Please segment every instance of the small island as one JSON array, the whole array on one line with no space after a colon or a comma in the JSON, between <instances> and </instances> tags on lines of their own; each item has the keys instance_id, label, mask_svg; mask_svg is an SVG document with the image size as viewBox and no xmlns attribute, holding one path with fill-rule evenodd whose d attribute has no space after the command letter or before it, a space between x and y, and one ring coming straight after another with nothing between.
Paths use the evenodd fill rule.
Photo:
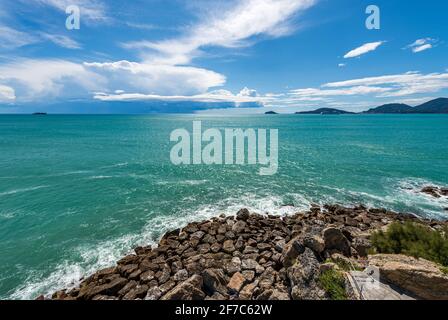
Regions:
<instances>
[{"instance_id":1,"label":"small island","mask_svg":"<svg viewBox=\"0 0 448 320\"><path fill-rule=\"evenodd\" d=\"M310 111L296 112L296 114L313 114L328 115L332 115L351 114L355 114L352 112L350 112L342 110L329 108L321 108L316 110Z\"/></svg>"},{"instance_id":2,"label":"small island","mask_svg":"<svg viewBox=\"0 0 448 320\"><path fill-rule=\"evenodd\" d=\"M40 116L47 115L47 113L43 112L36 112L31 115Z\"/></svg>"},{"instance_id":3,"label":"small island","mask_svg":"<svg viewBox=\"0 0 448 320\"><path fill-rule=\"evenodd\" d=\"M265 112L265 115L276 115L279 113L272 111L267 111L269 112Z\"/></svg>"}]
</instances>

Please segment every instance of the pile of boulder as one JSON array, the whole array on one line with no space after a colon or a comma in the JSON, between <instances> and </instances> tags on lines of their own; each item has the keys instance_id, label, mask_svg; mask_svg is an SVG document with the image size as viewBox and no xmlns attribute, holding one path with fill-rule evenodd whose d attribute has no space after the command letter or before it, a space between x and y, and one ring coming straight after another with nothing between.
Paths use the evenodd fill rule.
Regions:
<instances>
[{"instance_id":1,"label":"pile of boulder","mask_svg":"<svg viewBox=\"0 0 448 320\"><path fill-rule=\"evenodd\" d=\"M265 300L330 299L330 295L321 287L319 276L327 270L338 267L338 261L354 268L364 267L369 263L370 235L373 231L381 229L395 221L417 221L436 229L446 226L446 222L423 220L411 215L399 214L382 209L369 209L361 205L351 208L336 205L314 206L308 211L289 216L260 215L251 213L245 208L232 217L220 216L207 221L191 223L184 227L165 234L156 246L137 247L135 252L119 260L115 266L99 271L80 282L78 287L53 293L51 299L74 300L212 300ZM389 271L391 265L379 258L374 258L375 262L392 280L406 278ZM448 276L438 273L437 283L448 284ZM408 284L407 289L419 291ZM348 298L353 298L347 286ZM430 272L436 273L435 266ZM429 298L421 294L419 298ZM422 279L421 286L426 285ZM427 273L429 277L435 275Z\"/></svg>"}]
</instances>

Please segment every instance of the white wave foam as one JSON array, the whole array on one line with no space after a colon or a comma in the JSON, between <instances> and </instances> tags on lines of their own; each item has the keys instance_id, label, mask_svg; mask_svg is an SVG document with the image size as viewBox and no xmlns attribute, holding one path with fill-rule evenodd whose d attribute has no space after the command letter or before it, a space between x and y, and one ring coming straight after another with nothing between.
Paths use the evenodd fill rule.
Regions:
<instances>
[{"instance_id":1,"label":"white wave foam","mask_svg":"<svg viewBox=\"0 0 448 320\"><path fill-rule=\"evenodd\" d=\"M51 186L45 185L41 185L43 186L38 186L26 188L12 190L1 193L0 192L0 196L4 196L11 195L19 193L23 193L38 190L43 188L47 188Z\"/></svg>"},{"instance_id":2,"label":"white wave foam","mask_svg":"<svg viewBox=\"0 0 448 320\"><path fill-rule=\"evenodd\" d=\"M85 178L87 180L98 180L109 179L114 178L119 176L111 176L103 175L99 175L97 176L93 176Z\"/></svg>"},{"instance_id":3,"label":"white wave foam","mask_svg":"<svg viewBox=\"0 0 448 320\"><path fill-rule=\"evenodd\" d=\"M101 269L111 266L124 255L130 252L134 247L138 245L142 240L142 235L137 234L135 235L128 235L112 240L105 241L97 245L86 245L80 246L73 250L73 255L77 258L72 260L66 260L55 266L50 274L36 270L30 272L25 283L14 291L7 299L26 300L35 299L38 295L43 294L49 296L54 292L63 288L73 288L79 284L82 278L91 274ZM147 238L143 240L150 244Z\"/></svg>"}]
</instances>

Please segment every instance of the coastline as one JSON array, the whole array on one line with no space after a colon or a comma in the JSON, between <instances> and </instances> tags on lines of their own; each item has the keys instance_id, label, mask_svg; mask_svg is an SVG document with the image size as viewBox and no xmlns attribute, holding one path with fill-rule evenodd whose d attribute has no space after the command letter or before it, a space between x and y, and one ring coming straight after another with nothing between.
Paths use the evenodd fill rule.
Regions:
<instances>
[{"instance_id":1,"label":"coastline","mask_svg":"<svg viewBox=\"0 0 448 320\"><path fill-rule=\"evenodd\" d=\"M432 293L428 293L422 286L406 283L399 284L398 289L387 289L391 299L446 299L448 294L448 276L433 263L426 260L399 255L369 254L372 248L371 237L373 232L384 230L392 223L416 222L437 231L448 227L448 221L425 220L413 215L397 213L383 209L368 208L362 205L349 208L338 205L326 205L322 207L315 205L306 211L287 216L259 215L242 208L235 216L226 217L222 215L205 221L190 223L182 228L166 233L155 247L136 247L134 253L120 259L115 266L98 271L85 279L81 279L80 285L73 289L56 291L51 298L57 300L249 300L312 300L335 299L333 292L324 285L322 276L332 273L341 275L344 291L343 298L357 300L363 298L353 281L353 274L372 266L377 267L387 282L391 282L396 274L387 269L388 262L411 266L420 267L440 283L439 288L431 288ZM50 297L39 296L39 301ZM426 276L421 272L417 272L420 277ZM415 275L417 271L410 270Z\"/></svg>"}]
</instances>

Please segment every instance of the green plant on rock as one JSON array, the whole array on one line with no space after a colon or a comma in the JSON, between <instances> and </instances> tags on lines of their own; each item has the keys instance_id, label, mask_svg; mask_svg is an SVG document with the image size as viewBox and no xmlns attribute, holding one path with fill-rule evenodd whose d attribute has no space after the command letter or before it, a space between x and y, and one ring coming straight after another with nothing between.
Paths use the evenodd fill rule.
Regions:
<instances>
[{"instance_id":1,"label":"green plant on rock","mask_svg":"<svg viewBox=\"0 0 448 320\"><path fill-rule=\"evenodd\" d=\"M334 269L330 269L322 273L319 277L318 281L321 288L326 291L326 292L332 300L346 300L348 299L345 287L345 279L344 275L340 272Z\"/></svg>"},{"instance_id":2,"label":"green plant on rock","mask_svg":"<svg viewBox=\"0 0 448 320\"><path fill-rule=\"evenodd\" d=\"M407 222L403 224L398 222L390 225L386 232L380 231L373 234L371 239L374 250L378 253L395 254L403 254L432 261L440 264L445 267L448 267L448 228L442 231L434 230L422 224Z\"/></svg>"}]
</instances>

